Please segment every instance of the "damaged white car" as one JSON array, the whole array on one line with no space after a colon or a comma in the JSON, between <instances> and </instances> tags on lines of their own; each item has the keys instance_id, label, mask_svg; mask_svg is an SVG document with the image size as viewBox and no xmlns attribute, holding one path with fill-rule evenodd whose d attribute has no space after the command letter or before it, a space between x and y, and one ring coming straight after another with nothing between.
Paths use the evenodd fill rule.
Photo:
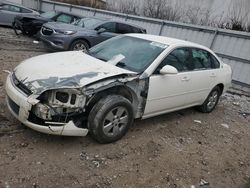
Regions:
<instances>
[{"instance_id":1,"label":"damaged white car","mask_svg":"<svg viewBox=\"0 0 250 188\"><path fill-rule=\"evenodd\" d=\"M210 50L203 46L185 41L165 37L142 34L129 34L113 38L92 48L86 53L78 51L55 53L34 57L24 61L9 74L6 81L7 103L12 114L25 125L35 130L48 134L74 136L85 136L89 132L99 143L107 143L115 141L123 137L135 119L142 119L185 108L196 106L203 112L211 112L215 107L220 96L231 85L231 67L225 64Z\"/></svg>"}]
</instances>

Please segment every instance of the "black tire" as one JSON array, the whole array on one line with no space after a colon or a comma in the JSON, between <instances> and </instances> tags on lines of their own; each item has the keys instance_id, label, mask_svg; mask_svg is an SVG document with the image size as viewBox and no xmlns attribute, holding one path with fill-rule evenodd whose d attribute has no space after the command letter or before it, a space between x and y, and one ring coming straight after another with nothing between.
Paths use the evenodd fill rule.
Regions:
<instances>
[{"instance_id":1,"label":"black tire","mask_svg":"<svg viewBox=\"0 0 250 188\"><path fill-rule=\"evenodd\" d=\"M100 143L110 143L118 140L124 136L127 132L129 128L133 123L134 119L133 108L130 101L122 96L116 95L109 95L104 98L98 101L91 110L89 115L88 120L89 131L92 137ZM118 114L121 113L121 115Z\"/></svg>"},{"instance_id":2,"label":"black tire","mask_svg":"<svg viewBox=\"0 0 250 188\"><path fill-rule=\"evenodd\" d=\"M221 93L220 88L217 86L212 89L212 90L209 94L207 98L202 105L197 107L198 110L204 113L209 113L213 111L217 104L219 100Z\"/></svg>"},{"instance_id":3,"label":"black tire","mask_svg":"<svg viewBox=\"0 0 250 188\"><path fill-rule=\"evenodd\" d=\"M89 46L87 42L81 39L80 39L73 41L71 45L70 46L69 50L74 51L81 51L79 50L83 51L87 51L89 48ZM79 47L81 46L82 48Z\"/></svg>"},{"instance_id":4,"label":"black tire","mask_svg":"<svg viewBox=\"0 0 250 188\"><path fill-rule=\"evenodd\" d=\"M16 35L19 35L23 33L23 31L19 28L17 26L15 20L12 24L12 27ZM18 31L19 31L19 32L18 33Z\"/></svg>"}]
</instances>

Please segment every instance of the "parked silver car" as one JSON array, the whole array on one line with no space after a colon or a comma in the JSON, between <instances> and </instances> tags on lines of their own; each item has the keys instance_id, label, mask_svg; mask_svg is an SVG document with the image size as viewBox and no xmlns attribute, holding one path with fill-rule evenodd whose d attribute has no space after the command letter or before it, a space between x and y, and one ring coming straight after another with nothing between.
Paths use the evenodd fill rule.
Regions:
<instances>
[{"instance_id":1,"label":"parked silver car","mask_svg":"<svg viewBox=\"0 0 250 188\"><path fill-rule=\"evenodd\" d=\"M39 13L31 9L30 9L18 4L6 1L2 1L0 0L0 25L12 26L12 24L14 20L15 16L20 15L39 15Z\"/></svg>"},{"instance_id":2,"label":"parked silver car","mask_svg":"<svg viewBox=\"0 0 250 188\"><path fill-rule=\"evenodd\" d=\"M108 20L96 18L82 18L71 24L51 22L44 24L40 31L40 39L46 44L56 50L86 50L91 47L97 44L120 34L131 33L146 33L146 30L140 27L133 25L112 20Z\"/></svg>"}]
</instances>

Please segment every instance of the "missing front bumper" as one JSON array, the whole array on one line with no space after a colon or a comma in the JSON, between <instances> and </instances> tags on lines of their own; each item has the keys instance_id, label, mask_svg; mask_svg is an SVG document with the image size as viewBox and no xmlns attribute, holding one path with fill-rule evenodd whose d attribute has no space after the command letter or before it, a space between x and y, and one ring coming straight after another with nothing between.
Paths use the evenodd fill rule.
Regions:
<instances>
[{"instance_id":1,"label":"missing front bumper","mask_svg":"<svg viewBox=\"0 0 250 188\"><path fill-rule=\"evenodd\" d=\"M29 117L32 104L28 103L28 98L21 93L15 88L11 82L10 77L10 75L9 75L6 82L7 104L9 110L12 114L15 117L22 123L32 129L43 133L55 135L72 136L86 136L89 130L85 128L81 128L77 127L73 121L70 121L66 123L61 123L58 126L58 122L47 122L46 125L40 125L40 124L29 121Z\"/></svg>"}]
</instances>

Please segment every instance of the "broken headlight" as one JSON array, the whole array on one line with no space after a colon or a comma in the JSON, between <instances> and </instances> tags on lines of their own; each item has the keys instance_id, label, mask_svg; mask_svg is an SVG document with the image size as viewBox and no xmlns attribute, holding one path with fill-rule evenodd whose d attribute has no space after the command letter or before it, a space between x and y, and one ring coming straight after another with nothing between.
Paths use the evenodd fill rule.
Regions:
<instances>
[{"instance_id":1,"label":"broken headlight","mask_svg":"<svg viewBox=\"0 0 250 188\"><path fill-rule=\"evenodd\" d=\"M44 93L39 97L40 103L36 104L33 108L33 113L40 118L47 120L51 120L53 116L67 116L73 113L79 113L84 112L85 101L86 99L84 95L79 91L81 90L73 89L61 89L59 90L55 90L47 91Z\"/></svg>"}]
</instances>

